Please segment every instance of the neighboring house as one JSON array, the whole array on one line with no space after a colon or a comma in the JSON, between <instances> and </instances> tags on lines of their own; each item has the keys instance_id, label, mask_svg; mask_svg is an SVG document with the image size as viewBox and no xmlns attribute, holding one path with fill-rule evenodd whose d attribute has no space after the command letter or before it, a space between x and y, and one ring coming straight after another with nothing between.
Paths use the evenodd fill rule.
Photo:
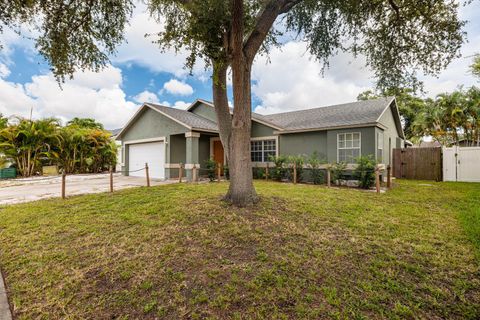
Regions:
<instances>
[{"instance_id":1,"label":"neighboring house","mask_svg":"<svg viewBox=\"0 0 480 320\"><path fill-rule=\"evenodd\" d=\"M320 158L330 163L337 162L354 163L357 156L364 155L372 155L379 163L390 164L392 149L404 147L404 135L395 99L391 97L325 107L267 115L252 113L251 146L251 160L256 167L265 167L270 156L285 155L310 155L316 151ZM219 163L225 163L225 155L219 138L214 107L211 103L203 100L196 100L186 111L145 102L116 137L122 141L122 153L121 162L124 170L131 171L130 175L145 175L142 171L133 172L142 168L148 163L151 177L161 179L178 177L179 164L184 164L187 178L191 178L193 165L204 168L206 159L212 158Z\"/></svg>"},{"instance_id":2,"label":"neighboring house","mask_svg":"<svg viewBox=\"0 0 480 320\"><path fill-rule=\"evenodd\" d=\"M122 155L122 145L121 141L117 139L118 134L121 132L122 128L118 128L118 129L109 130L117 146L117 163L115 167L115 171L119 173L122 169L121 159Z\"/></svg>"}]
</instances>

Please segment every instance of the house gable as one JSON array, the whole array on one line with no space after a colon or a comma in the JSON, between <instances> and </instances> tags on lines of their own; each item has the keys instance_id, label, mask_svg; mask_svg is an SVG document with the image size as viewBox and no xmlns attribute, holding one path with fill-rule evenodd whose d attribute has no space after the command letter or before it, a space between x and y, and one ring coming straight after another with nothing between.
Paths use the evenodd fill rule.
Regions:
<instances>
[{"instance_id":1,"label":"house gable","mask_svg":"<svg viewBox=\"0 0 480 320\"><path fill-rule=\"evenodd\" d=\"M130 122L126 128L121 133L119 137L122 141L128 141L145 139L161 137L165 137L170 135L183 133L189 131L186 127L156 111L144 105L142 108Z\"/></svg>"},{"instance_id":2,"label":"house gable","mask_svg":"<svg viewBox=\"0 0 480 320\"><path fill-rule=\"evenodd\" d=\"M198 100L192 104L188 109L188 111L215 122L217 121L215 111L213 106L201 100Z\"/></svg>"}]
</instances>

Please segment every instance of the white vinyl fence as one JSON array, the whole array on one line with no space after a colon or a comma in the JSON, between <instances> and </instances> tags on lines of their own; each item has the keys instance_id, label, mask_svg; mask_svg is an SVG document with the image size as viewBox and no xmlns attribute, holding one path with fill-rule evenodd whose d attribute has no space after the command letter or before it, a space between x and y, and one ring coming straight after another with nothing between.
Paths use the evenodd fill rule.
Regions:
<instances>
[{"instance_id":1,"label":"white vinyl fence","mask_svg":"<svg viewBox=\"0 0 480 320\"><path fill-rule=\"evenodd\" d=\"M448 181L480 182L480 147L453 147L449 148L443 148L443 181Z\"/></svg>"}]
</instances>

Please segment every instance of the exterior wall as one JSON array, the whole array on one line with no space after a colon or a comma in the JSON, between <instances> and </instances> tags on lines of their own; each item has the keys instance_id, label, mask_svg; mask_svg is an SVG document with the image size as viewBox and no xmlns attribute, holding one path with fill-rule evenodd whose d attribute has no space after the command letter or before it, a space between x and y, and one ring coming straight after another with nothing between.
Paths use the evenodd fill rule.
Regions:
<instances>
[{"instance_id":1,"label":"exterior wall","mask_svg":"<svg viewBox=\"0 0 480 320\"><path fill-rule=\"evenodd\" d=\"M259 123L252 121L251 128L251 136L252 138L261 137L265 137L274 136L274 129Z\"/></svg>"},{"instance_id":2,"label":"exterior wall","mask_svg":"<svg viewBox=\"0 0 480 320\"><path fill-rule=\"evenodd\" d=\"M199 104L194 107L194 108L190 110L191 112L208 119L215 122L217 121L216 116L216 114L214 108L210 106L203 103L199 103Z\"/></svg>"},{"instance_id":3,"label":"exterior wall","mask_svg":"<svg viewBox=\"0 0 480 320\"><path fill-rule=\"evenodd\" d=\"M280 135L279 140L279 155L305 155L309 156L315 151L318 153L319 159L327 160L327 131L318 131L314 132L309 132Z\"/></svg>"},{"instance_id":4,"label":"exterior wall","mask_svg":"<svg viewBox=\"0 0 480 320\"><path fill-rule=\"evenodd\" d=\"M198 145L199 151L198 149L199 155L199 163L201 167L201 168L205 168L205 163L210 157L210 137L212 136L202 134L199 139L199 147Z\"/></svg>"},{"instance_id":5,"label":"exterior wall","mask_svg":"<svg viewBox=\"0 0 480 320\"><path fill-rule=\"evenodd\" d=\"M360 153L362 156L375 155L376 151L376 131L375 127L364 127L362 128L354 128L331 130L327 131L327 161L330 163L337 162L337 134L342 133L348 133L359 132L361 135L361 148Z\"/></svg>"},{"instance_id":6,"label":"exterior wall","mask_svg":"<svg viewBox=\"0 0 480 320\"><path fill-rule=\"evenodd\" d=\"M400 134L397 129L395 122L394 114L392 108L388 108L385 112L381 117L379 121L382 125L386 127L384 131L384 153L383 151L384 157L382 163L387 164L392 164L392 151L388 149L390 144L390 149L397 148L402 148L404 140L400 136Z\"/></svg>"},{"instance_id":7,"label":"exterior wall","mask_svg":"<svg viewBox=\"0 0 480 320\"><path fill-rule=\"evenodd\" d=\"M171 135L170 138L169 142L170 156L170 162L168 163L186 163L186 141L185 136L184 134L180 134L178 135Z\"/></svg>"},{"instance_id":8,"label":"exterior wall","mask_svg":"<svg viewBox=\"0 0 480 320\"><path fill-rule=\"evenodd\" d=\"M174 121L149 108L145 108L137 118L122 136L122 146L124 149L124 162L121 170L128 171L129 148L128 144L124 144L130 141L144 139L161 137L165 137L167 145L165 157L166 163L170 163L170 157L171 153L170 150L171 146L170 139L170 135L185 133L188 129Z\"/></svg>"}]
</instances>

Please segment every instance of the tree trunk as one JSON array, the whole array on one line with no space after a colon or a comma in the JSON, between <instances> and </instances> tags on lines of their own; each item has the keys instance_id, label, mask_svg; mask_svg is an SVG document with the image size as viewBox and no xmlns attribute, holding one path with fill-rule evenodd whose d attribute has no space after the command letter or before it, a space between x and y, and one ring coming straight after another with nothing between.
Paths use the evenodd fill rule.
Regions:
<instances>
[{"instance_id":1,"label":"tree trunk","mask_svg":"<svg viewBox=\"0 0 480 320\"><path fill-rule=\"evenodd\" d=\"M219 62L212 62L213 66L213 99L217 120L217 124L219 128L219 134L224 150L228 162L230 158L230 142L232 130L232 120L228 104L227 87L227 71L228 67L227 63Z\"/></svg>"},{"instance_id":2,"label":"tree trunk","mask_svg":"<svg viewBox=\"0 0 480 320\"><path fill-rule=\"evenodd\" d=\"M238 206L245 206L256 202L257 196L253 184L253 177L251 165L250 148L251 124L250 70L251 65L247 60L243 50L244 21L243 0L233 0L232 5L232 66L234 106L232 122L232 133L230 143L230 158L229 160L230 184L226 199Z\"/></svg>"}]
</instances>

